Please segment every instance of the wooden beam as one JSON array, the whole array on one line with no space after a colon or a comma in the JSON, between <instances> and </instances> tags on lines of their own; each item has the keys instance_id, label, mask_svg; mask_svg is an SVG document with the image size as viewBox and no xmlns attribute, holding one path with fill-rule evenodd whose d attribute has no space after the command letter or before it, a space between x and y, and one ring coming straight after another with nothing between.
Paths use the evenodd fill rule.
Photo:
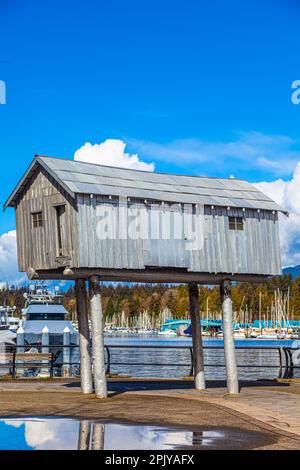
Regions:
<instances>
[{"instance_id":1,"label":"wooden beam","mask_svg":"<svg viewBox=\"0 0 300 470\"><path fill-rule=\"evenodd\" d=\"M236 358L234 336L233 332L232 317L231 281L230 280L226 280L221 283L220 289L222 304L223 326L224 351L225 357L225 361L227 380L227 387L228 393L233 394L239 394L239 389L238 376Z\"/></svg>"},{"instance_id":2,"label":"wooden beam","mask_svg":"<svg viewBox=\"0 0 300 470\"><path fill-rule=\"evenodd\" d=\"M91 276L89 279L90 303L91 311L92 335L93 368L95 392L97 398L107 398L107 387L105 366L104 345L103 318L101 299L100 280L98 276Z\"/></svg>"},{"instance_id":3,"label":"wooden beam","mask_svg":"<svg viewBox=\"0 0 300 470\"><path fill-rule=\"evenodd\" d=\"M120 270L96 268L71 268L73 269L41 270L34 271L34 279L47 280L61 280L89 279L90 276L100 276L102 281L124 282L167 283L183 283L196 282L205 285L216 285L227 279L236 282L265 282L271 276L244 274L215 274L209 273L181 271L175 268L171 269L156 269L158 270L148 269L134 270L126 269Z\"/></svg>"},{"instance_id":4,"label":"wooden beam","mask_svg":"<svg viewBox=\"0 0 300 470\"><path fill-rule=\"evenodd\" d=\"M202 335L200 318L199 299L199 292L197 283L190 283L188 287L189 287L189 304L191 320L192 328L193 354L194 377L195 383L195 388L198 390L202 390L206 388L204 372L203 357L203 352Z\"/></svg>"},{"instance_id":5,"label":"wooden beam","mask_svg":"<svg viewBox=\"0 0 300 470\"><path fill-rule=\"evenodd\" d=\"M86 288L85 279L77 279L75 283L75 289L77 305L78 321L79 334L80 354L80 364L81 386L82 392L85 394L90 394L93 392L92 373L91 357L90 338L90 334L88 318L88 305Z\"/></svg>"}]
</instances>

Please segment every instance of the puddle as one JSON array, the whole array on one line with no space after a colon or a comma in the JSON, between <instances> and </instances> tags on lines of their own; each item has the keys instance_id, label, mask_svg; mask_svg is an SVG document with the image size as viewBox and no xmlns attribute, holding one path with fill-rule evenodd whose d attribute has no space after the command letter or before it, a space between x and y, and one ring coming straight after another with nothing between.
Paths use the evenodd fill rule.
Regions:
<instances>
[{"instance_id":1,"label":"puddle","mask_svg":"<svg viewBox=\"0 0 300 470\"><path fill-rule=\"evenodd\" d=\"M52 418L36 417L29 418L0 419L0 450L73 450L77 449L86 450L161 450L184 449L206 449L248 448L250 443L261 442L261 434L249 431L227 428L216 430L195 429L191 430L179 428L132 424L126 424L115 422L103 422L91 420L82 420L70 418Z\"/></svg>"}]
</instances>

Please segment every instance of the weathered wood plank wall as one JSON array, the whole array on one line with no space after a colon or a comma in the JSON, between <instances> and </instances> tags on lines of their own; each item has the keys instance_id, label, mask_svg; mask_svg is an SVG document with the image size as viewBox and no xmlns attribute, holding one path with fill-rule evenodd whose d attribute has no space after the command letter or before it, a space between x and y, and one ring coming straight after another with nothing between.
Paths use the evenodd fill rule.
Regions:
<instances>
[{"instance_id":1,"label":"weathered wood plank wall","mask_svg":"<svg viewBox=\"0 0 300 470\"><path fill-rule=\"evenodd\" d=\"M40 170L30 184L24 193L16 208L16 217L19 271L25 271L30 267L37 269L48 269L55 268L66 262L64 258L59 256L58 249L56 214L55 205L65 205L66 211L64 221L65 224L63 232L63 248L66 259L69 259L68 264L77 264L78 254L77 243L77 213L75 208L67 196L60 190L55 182L44 171ZM35 228L33 226L32 213L43 211L43 226Z\"/></svg>"}]
</instances>

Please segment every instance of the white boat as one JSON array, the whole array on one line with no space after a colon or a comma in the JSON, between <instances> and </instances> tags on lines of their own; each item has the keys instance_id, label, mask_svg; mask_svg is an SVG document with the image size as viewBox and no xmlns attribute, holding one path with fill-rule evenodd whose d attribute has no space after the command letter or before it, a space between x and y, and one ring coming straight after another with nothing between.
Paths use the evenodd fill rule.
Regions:
<instances>
[{"instance_id":1,"label":"white boat","mask_svg":"<svg viewBox=\"0 0 300 470\"><path fill-rule=\"evenodd\" d=\"M245 331L243 330L234 330L234 338L245 338Z\"/></svg>"},{"instance_id":2,"label":"white boat","mask_svg":"<svg viewBox=\"0 0 300 470\"><path fill-rule=\"evenodd\" d=\"M0 350L3 352L7 350L7 348L10 348L15 346L15 341L16 335L15 331L11 330L10 328L9 315L16 309L9 307L0 307Z\"/></svg>"},{"instance_id":3,"label":"white boat","mask_svg":"<svg viewBox=\"0 0 300 470\"><path fill-rule=\"evenodd\" d=\"M294 333L292 333L290 337L290 339L296 339L296 340L300 339L300 334Z\"/></svg>"},{"instance_id":4,"label":"white boat","mask_svg":"<svg viewBox=\"0 0 300 470\"><path fill-rule=\"evenodd\" d=\"M1 308L0 306L0 330L4 330L8 329L13 332L16 332L18 328L20 322L20 318L18 317L13 316L16 310L16 307L6 307L2 306Z\"/></svg>"},{"instance_id":5,"label":"white boat","mask_svg":"<svg viewBox=\"0 0 300 470\"><path fill-rule=\"evenodd\" d=\"M56 288L54 293L48 290L42 285L36 284L30 286L29 293L24 294L26 301L25 307L22 311L22 318L20 325L24 331L25 346L36 347L40 347L42 338L42 331L46 326L49 332L49 343L52 351L55 355L55 366L60 367L63 361L63 340L64 330L68 328L70 335L70 345L78 345L78 332L74 327L71 320L66 320L67 311L62 303L62 295L59 294L59 288ZM73 363L79 363L79 349L75 347L70 349L70 361Z\"/></svg>"},{"instance_id":6,"label":"white boat","mask_svg":"<svg viewBox=\"0 0 300 470\"><path fill-rule=\"evenodd\" d=\"M173 336L177 336L177 333L174 331L170 329L165 329L167 330L162 330L158 332L158 335Z\"/></svg>"},{"instance_id":7,"label":"white boat","mask_svg":"<svg viewBox=\"0 0 300 470\"><path fill-rule=\"evenodd\" d=\"M257 339L270 340L278 339L278 338L277 334L271 334L271 333L269 334L265 333L267 334L262 334L258 336L257 335Z\"/></svg>"},{"instance_id":8,"label":"white boat","mask_svg":"<svg viewBox=\"0 0 300 470\"><path fill-rule=\"evenodd\" d=\"M18 317L10 316L8 317L9 323L9 330L15 332L16 332L18 328L20 323L20 318Z\"/></svg>"},{"instance_id":9,"label":"white boat","mask_svg":"<svg viewBox=\"0 0 300 470\"><path fill-rule=\"evenodd\" d=\"M71 337L74 335L74 343L76 343L77 331L70 320L66 320L67 311L61 302L62 296L58 293L59 289L57 288L54 293L38 285L31 285L28 293L23 294L26 300L25 308L22 311L22 318L20 325L24 329L25 339L28 343L36 343L40 338L42 331L45 326L48 328L50 337L55 335L59 345L62 340L63 333L65 328L68 327L70 331Z\"/></svg>"}]
</instances>

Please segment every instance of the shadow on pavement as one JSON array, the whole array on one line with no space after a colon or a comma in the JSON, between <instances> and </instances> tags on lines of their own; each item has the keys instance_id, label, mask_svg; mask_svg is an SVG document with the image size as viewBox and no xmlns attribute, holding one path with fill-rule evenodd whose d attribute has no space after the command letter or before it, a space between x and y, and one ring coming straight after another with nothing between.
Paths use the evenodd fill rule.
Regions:
<instances>
[{"instance_id":1,"label":"shadow on pavement","mask_svg":"<svg viewBox=\"0 0 300 470\"><path fill-rule=\"evenodd\" d=\"M109 392L118 393L118 394L130 391L148 391L180 389L193 390L194 388L194 384L192 380L145 380L141 378L140 380L134 379L108 379L108 388ZM262 387L266 388L278 387L282 388L289 387L290 383L284 383L273 381L240 381L240 389L255 387L257 388ZM226 381L220 380L216 381L207 381L207 389L226 389ZM69 388L80 388L80 381L73 381L62 385L65 387Z\"/></svg>"}]
</instances>

